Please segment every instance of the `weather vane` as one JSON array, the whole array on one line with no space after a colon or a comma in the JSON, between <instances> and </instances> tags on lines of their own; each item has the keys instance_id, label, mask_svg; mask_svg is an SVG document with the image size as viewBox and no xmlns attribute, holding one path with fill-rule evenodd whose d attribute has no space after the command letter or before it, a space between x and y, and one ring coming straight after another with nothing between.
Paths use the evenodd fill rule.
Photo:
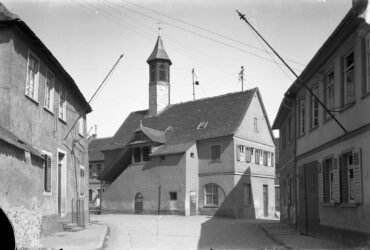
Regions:
<instances>
[{"instance_id":1,"label":"weather vane","mask_svg":"<svg viewBox=\"0 0 370 250\"><path fill-rule=\"evenodd\" d=\"M158 25L158 32L159 36L161 36L161 32L162 26L161 28L162 21L160 20L159 19L157 23Z\"/></svg>"}]
</instances>

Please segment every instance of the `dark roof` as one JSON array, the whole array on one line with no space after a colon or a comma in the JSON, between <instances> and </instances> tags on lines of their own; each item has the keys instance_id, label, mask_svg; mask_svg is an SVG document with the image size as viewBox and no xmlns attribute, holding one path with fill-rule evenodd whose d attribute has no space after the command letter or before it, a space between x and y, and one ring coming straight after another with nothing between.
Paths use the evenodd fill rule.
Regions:
<instances>
[{"instance_id":1,"label":"dark roof","mask_svg":"<svg viewBox=\"0 0 370 250\"><path fill-rule=\"evenodd\" d=\"M21 139L11 132L5 128L0 126L0 140L1 140L22 150L30 152L33 155L39 157L43 159L43 154L37 149L31 145L26 142L21 140Z\"/></svg>"},{"instance_id":2,"label":"dark roof","mask_svg":"<svg viewBox=\"0 0 370 250\"><path fill-rule=\"evenodd\" d=\"M166 138L165 131L162 131L150 128L143 126L142 126L136 131L142 131L151 141L156 142L162 143L166 143Z\"/></svg>"},{"instance_id":3,"label":"dark roof","mask_svg":"<svg viewBox=\"0 0 370 250\"><path fill-rule=\"evenodd\" d=\"M42 55L54 65L66 79L71 88L73 89L75 94L80 98L83 103L83 110L87 113L91 112L92 110L90 106L87 102L83 95L72 78L59 62L49 50L36 35L28 26L27 24L16 15L12 13L0 2L0 24L10 25L15 25L19 27L39 50L40 55Z\"/></svg>"},{"instance_id":4,"label":"dark roof","mask_svg":"<svg viewBox=\"0 0 370 250\"><path fill-rule=\"evenodd\" d=\"M104 147L104 150L110 150L125 147L130 141L136 130L140 127L140 122L145 127L161 131L165 131L170 126L174 127L170 131L165 133L167 144L171 145L197 141L200 140L229 135L233 134L239 125L246 111L253 96L259 90L256 88L247 91L232 93L219 96L181 103L170 106L157 116L148 117L148 110L132 112L123 123L114 136L111 142ZM200 122L208 122L207 126L202 129L198 129Z\"/></svg>"},{"instance_id":5,"label":"dark roof","mask_svg":"<svg viewBox=\"0 0 370 250\"><path fill-rule=\"evenodd\" d=\"M169 61L170 65L172 64L172 63L167 54L164 48L163 42L162 41L161 36L158 36L157 41L153 50L151 54L147 60L148 64L150 61L157 60L165 60Z\"/></svg>"},{"instance_id":6,"label":"dark roof","mask_svg":"<svg viewBox=\"0 0 370 250\"><path fill-rule=\"evenodd\" d=\"M112 140L112 138L111 137L108 137L104 138L98 138L91 141L88 145L89 162L90 161L103 161L104 159L104 155L101 151L102 148Z\"/></svg>"}]
</instances>

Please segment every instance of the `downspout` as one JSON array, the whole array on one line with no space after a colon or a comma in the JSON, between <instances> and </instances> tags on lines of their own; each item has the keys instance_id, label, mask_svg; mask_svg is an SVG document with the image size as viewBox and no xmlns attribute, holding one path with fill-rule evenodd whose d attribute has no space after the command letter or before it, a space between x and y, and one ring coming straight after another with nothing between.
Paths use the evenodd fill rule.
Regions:
<instances>
[{"instance_id":1,"label":"downspout","mask_svg":"<svg viewBox=\"0 0 370 250\"><path fill-rule=\"evenodd\" d=\"M294 168L294 173L295 197L295 225L298 230L298 197L299 193L298 176L297 157L296 158L297 146L297 135L298 131L297 127L298 121L296 102L296 98L294 98L293 103L293 107L294 107L293 111L294 121L294 144L293 148Z\"/></svg>"}]
</instances>

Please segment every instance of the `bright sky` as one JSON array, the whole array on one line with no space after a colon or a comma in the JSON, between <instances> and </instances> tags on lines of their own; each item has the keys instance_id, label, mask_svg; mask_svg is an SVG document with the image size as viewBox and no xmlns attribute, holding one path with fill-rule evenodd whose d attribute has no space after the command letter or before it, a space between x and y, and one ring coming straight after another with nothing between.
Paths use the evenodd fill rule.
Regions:
<instances>
[{"instance_id":1,"label":"bright sky","mask_svg":"<svg viewBox=\"0 0 370 250\"><path fill-rule=\"evenodd\" d=\"M88 131L94 125L98 125L98 137L113 136L121 124L130 112L148 108L148 89L149 73L146 61L154 47L158 34L158 25L162 27L162 37L166 51L172 61L171 72L171 104L192 100L192 68L194 68L200 84L196 89L196 98L204 98L242 90L238 76L241 66L245 67L245 89L257 87L260 89L270 122L274 120L284 93L295 78L282 66L284 73L264 50L261 44L247 24L238 17L235 10L239 10L287 61L299 74L303 68L301 64L306 65L351 7L352 0L135 0L1 0L7 8L22 18L50 50L76 82L88 101L120 55L124 53L123 58L97 97L91 104L93 111L88 117Z\"/></svg>"}]
</instances>

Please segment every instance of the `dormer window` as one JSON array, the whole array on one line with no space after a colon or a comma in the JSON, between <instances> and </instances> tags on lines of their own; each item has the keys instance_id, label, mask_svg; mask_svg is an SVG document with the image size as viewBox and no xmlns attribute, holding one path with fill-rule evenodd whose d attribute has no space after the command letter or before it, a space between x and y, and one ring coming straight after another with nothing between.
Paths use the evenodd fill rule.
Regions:
<instances>
[{"instance_id":1,"label":"dormer window","mask_svg":"<svg viewBox=\"0 0 370 250\"><path fill-rule=\"evenodd\" d=\"M161 64L159 68L159 79L160 81L164 81L168 80L166 78L166 68L164 64Z\"/></svg>"},{"instance_id":2,"label":"dormer window","mask_svg":"<svg viewBox=\"0 0 370 250\"><path fill-rule=\"evenodd\" d=\"M146 162L150 160L149 154L151 153L151 147L147 146L143 146L145 147L137 147L133 148L132 154L132 158L133 162L137 163Z\"/></svg>"},{"instance_id":3,"label":"dormer window","mask_svg":"<svg viewBox=\"0 0 370 250\"><path fill-rule=\"evenodd\" d=\"M203 121L201 122L200 122L197 128L199 131L199 129L203 129L207 126L208 122L209 121Z\"/></svg>"}]
</instances>

